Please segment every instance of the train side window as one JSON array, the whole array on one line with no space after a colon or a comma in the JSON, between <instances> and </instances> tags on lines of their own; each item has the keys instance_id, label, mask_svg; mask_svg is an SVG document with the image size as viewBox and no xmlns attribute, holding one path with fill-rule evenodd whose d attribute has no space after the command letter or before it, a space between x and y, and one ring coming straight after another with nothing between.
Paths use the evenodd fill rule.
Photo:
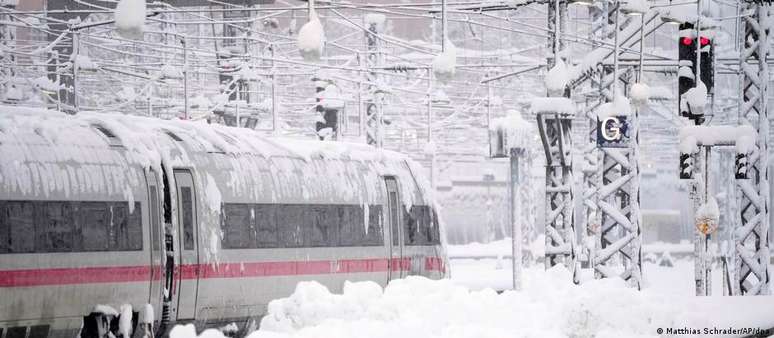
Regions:
<instances>
[{"instance_id":1,"label":"train side window","mask_svg":"<svg viewBox=\"0 0 774 338\"><path fill-rule=\"evenodd\" d=\"M257 248L275 248L279 246L276 213L277 215L277 208L273 205L264 204L254 205L254 215L256 235L256 240Z\"/></svg>"},{"instance_id":2,"label":"train side window","mask_svg":"<svg viewBox=\"0 0 774 338\"><path fill-rule=\"evenodd\" d=\"M193 250L194 246L193 215L193 207L192 192L190 187L180 187L181 195L181 200L183 216L182 218L183 230L184 250Z\"/></svg>"},{"instance_id":3,"label":"train side window","mask_svg":"<svg viewBox=\"0 0 774 338\"><path fill-rule=\"evenodd\" d=\"M139 203L135 203L133 210L129 210L129 203L116 203L111 206L112 212L112 223L110 228L110 232L112 239L111 249L115 251L119 251L142 250L142 232L140 218L140 207Z\"/></svg>"},{"instance_id":4,"label":"train side window","mask_svg":"<svg viewBox=\"0 0 774 338\"><path fill-rule=\"evenodd\" d=\"M106 203L100 202L82 202L79 207L78 213L80 217L79 226L80 238L80 249L87 251L104 251L109 249L109 211Z\"/></svg>"},{"instance_id":5,"label":"train side window","mask_svg":"<svg viewBox=\"0 0 774 338\"><path fill-rule=\"evenodd\" d=\"M336 205L316 205L309 208L309 214L310 226L305 228L305 245L311 247L338 246L338 231L337 227L339 219Z\"/></svg>"},{"instance_id":6,"label":"train side window","mask_svg":"<svg viewBox=\"0 0 774 338\"><path fill-rule=\"evenodd\" d=\"M340 246L357 246L362 245L365 238L365 223L362 206L346 205L338 207L340 221Z\"/></svg>"},{"instance_id":7,"label":"train side window","mask_svg":"<svg viewBox=\"0 0 774 338\"><path fill-rule=\"evenodd\" d=\"M382 223L383 215L383 209L382 205L369 205L369 219L368 230L366 236L365 245L373 245L380 246L384 244L384 238L383 221Z\"/></svg>"},{"instance_id":8,"label":"train side window","mask_svg":"<svg viewBox=\"0 0 774 338\"><path fill-rule=\"evenodd\" d=\"M35 247L38 252L68 252L73 250L73 235L74 223L72 217L71 204L63 202L36 202L35 206L37 217L35 233L37 237Z\"/></svg>"},{"instance_id":9,"label":"train side window","mask_svg":"<svg viewBox=\"0 0 774 338\"><path fill-rule=\"evenodd\" d=\"M286 247L290 248L295 247L301 247L303 244L303 239L302 230L309 226L308 218L307 207L303 205L282 205L277 213L277 222L280 242L282 247Z\"/></svg>"},{"instance_id":10,"label":"train side window","mask_svg":"<svg viewBox=\"0 0 774 338\"><path fill-rule=\"evenodd\" d=\"M10 224L7 220L6 214L7 213L4 201L0 201L0 254L5 253L8 251L9 244L10 240ZM2 332L0 332L0 337L2 337Z\"/></svg>"},{"instance_id":11,"label":"train side window","mask_svg":"<svg viewBox=\"0 0 774 338\"><path fill-rule=\"evenodd\" d=\"M408 212L405 208L402 208L403 215L404 239L404 244L409 245L413 245L417 244L417 235L419 224L419 219L417 209L415 206L412 206Z\"/></svg>"},{"instance_id":12,"label":"train side window","mask_svg":"<svg viewBox=\"0 0 774 338\"><path fill-rule=\"evenodd\" d=\"M224 204L223 208L224 220L223 228L224 232L223 241L223 247L226 249L244 249L253 247L253 242L254 234L251 234L252 221L251 218L251 206L247 204Z\"/></svg>"}]
</instances>

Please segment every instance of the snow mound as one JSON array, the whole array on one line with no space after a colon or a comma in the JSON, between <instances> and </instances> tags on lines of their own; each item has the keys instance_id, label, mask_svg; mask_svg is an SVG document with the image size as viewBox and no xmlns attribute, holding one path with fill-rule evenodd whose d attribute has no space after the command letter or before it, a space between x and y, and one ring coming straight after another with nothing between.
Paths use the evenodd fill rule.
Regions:
<instances>
[{"instance_id":1,"label":"snow mound","mask_svg":"<svg viewBox=\"0 0 774 338\"><path fill-rule=\"evenodd\" d=\"M143 35L143 28L145 23L146 7L145 0L120 0L116 7L114 14L115 16L115 23L118 34L127 39L142 39Z\"/></svg>"},{"instance_id":2,"label":"snow mound","mask_svg":"<svg viewBox=\"0 0 774 338\"><path fill-rule=\"evenodd\" d=\"M303 25L299 31L298 40L298 48L304 60L309 61L316 61L320 59L325 42L323 27L315 11L313 10L310 15L310 19L307 23Z\"/></svg>"},{"instance_id":3,"label":"snow mound","mask_svg":"<svg viewBox=\"0 0 774 338\"><path fill-rule=\"evenodd\" d=\"M655 334L655 328L671 325L676 311L665 309L659 302L646 298L639 292L626 286L623 280L611 279L588 282L580 287L573 285L571 273L562 267L557 267L540 274L528 276L523 292L507 291L499 295L491 289L471 291L448 280L433 281L419 276L393 281L384 289L372 282L346 283L342 294L333 294L317 282L301 282L290 297L272 301L258 331L251 334L249 338L304 337L362 337L366 331L369 337L558 337L580 336L615 337Z\"/></svg>"}]
</instances>

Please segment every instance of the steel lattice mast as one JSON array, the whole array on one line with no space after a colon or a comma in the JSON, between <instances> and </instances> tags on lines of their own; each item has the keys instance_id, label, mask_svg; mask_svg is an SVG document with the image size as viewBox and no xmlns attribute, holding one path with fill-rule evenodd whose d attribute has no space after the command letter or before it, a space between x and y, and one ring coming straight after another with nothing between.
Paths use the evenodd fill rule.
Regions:
<instances>
[{"instance_id":1,"label":"steel lattice mast","mask_svg":"<svg viewBox=\"0 0 774 338\"><path fill-rule=\"evenodd\" d=\"M574 222L572 159L572 150L571 129L572 119L557 112L546 112L536 111L538 127L546 158L546 173L545 226L546 236L545 267L549 268L562 263L571 271L576 272L576 256ZM561 22L566 16L567 2L559 0L555 0L548 3L548 27L549 32L548 47L551 52L551 57L547 60L550 69L555 64L563 47L560 35Z\"/></svg>"},{"instance_id":2,"label":"steel lattice mast","mask_svg":"<svg viewBox=\"0 0 774 338\"><path fill-rule=\"evenodd\" d=\"M366 77L368 84L368 101L366 105L366 144L382 147L383 135L383 119L379 100L378 87L376 83L378 79L375 72L370 71L366 73ZM379 46L380 42L377 36L379 33L379 24L376 22L370 22L365 33L367 48L367 53L365 59L367 69L373 69L381 64L381 58L379 50Z\"/></svg>"},{"instance_id":3,"label":"steel lattice mast","mask_svg":"<svg viewBox=\"0 0 774 338\"><path fill-rule=\"evenodd\" d=\"M597 184L596 204L600 217L599 241L600 248L590 259L595 272L595 278L621 277L634 287L641 288L641 223L639 213L639 200L638 117L636 113L627 117L632 132L629 148L602 148L597 175L599 180ZM614 70L609 85L604 76L602 83L605 88L614 88L607 91L606 99L614 99L616 83L620 75ZM615 20L616 48L620 45L618 41L622 32L618 23L620 19L618 15L619 3L615 3L611 14ZM645 24L652 20L654 13L650 14L629 37L625 37L624 43L632 39L639 41L636 37L641 30L645 29ZM617 68L617 53L613 54L615 66ZM629 25L637 25L630 21Z\"/></svg>"},{"instance_id":4,"label":"steel lattice mast","mask_svg":"<svg viewBox=\"0 0 774 338\"><path fill-rule=\"evenodd\" d=\"M768 147L769 129L767 107L768 66L766 60L768 53L769 5L748 3L747 8L753 15L742 17L744 30L742 53L740 57L740 68L742 72L742 98L739 109L739 123L752 125L757 131L757 138L755 146L749 157L749 180L737 180L741 222L740 227L734 230L735 261L734 282L732 286L732 293L742 295L766 295L770 293L769 285L770 281L768 266L770 255L768 244L769 212L768 207L770 200L768 169Z\"/></svg>"}]
</instances>

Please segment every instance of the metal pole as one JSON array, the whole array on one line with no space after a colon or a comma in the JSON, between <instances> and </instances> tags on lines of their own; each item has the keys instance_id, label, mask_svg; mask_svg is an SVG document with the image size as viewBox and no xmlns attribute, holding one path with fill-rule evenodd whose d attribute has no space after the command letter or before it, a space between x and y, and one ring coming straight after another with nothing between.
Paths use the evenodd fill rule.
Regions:
<instances>
[{"instance_id":1,"label":"metal pole","mask_svg":"<svg viewBox=\"0 0 774 338\"><path fill-rule=\"evenodd\" d=\"M277 104L276 71L274 67L275 49L275 45L269 45L272 60L270 61L272 65L270 79L271 77L271 83L272 113L272 119L273 131L274 135L279 135L278 117Z\"/></svg>"},{"instance_id":2,"label":"metal pole","mask_svg":"<svg viewBox=\"0 0 774 338\"><path fill-rule=\"evenodd\" d=\"M441 9L441 14L442 18L441 22L442 26L442 41L441 45L442 49L442 52L445 52L447 47L447 30L448 24L447 7L447 0L442 0L441 3L442 8Z\"/></svg>"},{"instance_id":3,"label":"metal pole","mask_svg":"<svg viewBox=\"0 0 774 338\"><path fill-rule=\"evenodd\" d=\"M431 156L430 171L431 195L434 196L436 187L436 173L435 175L436 163L435 148L432 144L433 140L432 129L433 118L432 99L432 69L428 67L428 75L427 88L428 92L427 97L427 138L428 146L432 145L433 146L432 153L429 155Z\"/></svg>"},{"instance_id":4,"label":"metal pole","mask_svg":"<svg viewBox=\"0 0 774 338\"><path fill-rule=\"evenodd\" d=\"M181 42L183 46L183 75L184 97L184 119L187 120L190 118L189 112L188 83L188 45L185 37L182 37Z\"/></svg>"},{"instance_id":5,"label":"metal pole","mask_svg":"<svg viewBox=\"0 0 774 338\"><path fill-rule=\"evenodd\" d=\"M72 48L74 57L73 62L72 75L73 85L72 83L73 95L73 105L74 111L76 114L79 110L78 89L79 65L79 36L78 32L72 31Z\"/></svg>"},{"instance_id":6,"label":"metal pole","mask_svg":"<svg viewBox=\"0 0 774 338\"><path fill-rule=\"evenodd\" d=\"M240 118L239 102L238 99L235 103L235 127L241 127Z\"/></svg>"},{"instance_id":7,"label":"metal pole","mask_svg":"<svg viewBox=\"0 0 774 338\"><path fill-rule=\"evenodd\" d=\"M522 150L517 148L510 148L510 182L509 186L510 208L510 217L512 232L512 274L513 290L521 290L522 260L522 228L520 210L521 203L517 188L519 185L519 160Z\"/></svg>"},{"instance_id":8,"label":"metal pole","mask_svg":"<svg viewBox=\"0 0 774 338\"><path fill-rule=\"evenodd\" d=\"M619 20L620 2L616 1L615 6L614 14L615 24L614 47L614 67L613 74L612 95L614 101L617 94L618 73L619 63L619 51L620 47L619 34Z\"/></svg>"},{"instance_id":9,"label":"metal pole","mask_svg":"<svg viewBox=\"0 0 774 338\"><path fill-rule=\"evenodd\" d=\"M645 12L641 16L640 42L639 47L640 52L639 61L639 65L637 77L637 82L640 83L643 81L642 76L643 72L644 54L644 42L645 20Z\"/></svg>"},{"instance_id":10,"label":"metal pole","mask_svg":"<svg viewBox=\"0 0 774 338\"><path fill-rule=\"evenodd\" d=\"M697 0L697 9L696 32L696 81L695 81L697 88L701 78L701 29L700 25L701 19L701 0Z\"/></svg>"}]
</instances>

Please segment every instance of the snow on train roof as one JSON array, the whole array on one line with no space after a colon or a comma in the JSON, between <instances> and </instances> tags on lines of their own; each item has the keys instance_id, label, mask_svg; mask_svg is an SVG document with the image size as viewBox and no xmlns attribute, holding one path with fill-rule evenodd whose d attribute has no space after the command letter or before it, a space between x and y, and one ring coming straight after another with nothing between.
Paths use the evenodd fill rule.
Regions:
<instances>
[{"instance_id":1,"label":"snow on train roof","mask_svg":"<svg viewBox=\"0 0 774 338\"><path fill-rule=\"evenodd\" d=\"M307 162L314 159L366 162L381 175L406 176L408 171L405 164L417 173L418 167L406 155L386 150L378 150L368 145L339 142L326 142L266 137L253 130L191 121L168 120L126 115L82 112L76 115L69 115L55 111L7 106L0 107L0 186L6 193L13 191L32 196L48 196L53 191L64 191L64 196L70 196L71 192L121 194L132 201L131 187L137 187L142 179L138 170L109 170L110 167L152 168L160 172L162 159L171 166L190 166L196 161L191 157L197 154L218 153L237 159L244 155L272 158L293 158ZM404 192L417 188L426 193L426 183L421 177L407 178L402 180ZM247 188L232 184L247 194L254 195L260 193L259 189L249 184ZM414 194L403 194L406 206L418 201ZM61 163L70 163L72 168L62 168ZM368 201L375 196L370 188ZM77 182L90 182L86 186ZM324 182L328 187L334 182Z\"/></svg>"},{"instance_id":2,"label":"snow on train roof","mask_svg":"<svg viewBox=\"0 0 774 338\"><path fill-rule=\"evenodd\" d=\"M95 127L104 127L120 141L120 145L131 150L142 150L142 145L164 133L173 138L177 137L182 139L190 150L234 154L248 153L267 157L272 156L284 156L308 159L318 156L329 158L356 160L406 160L407 156L388 150L377 150L368 145L343 142L321 142L286 138L266 137L253 130L242 128L237 128L197 121L166 120L128 115L83 112L76 115L69 115L51 110L6 106L0 106L0 139L8 142L13 139L21 143L43 144L42 140L52 147L60 146L59 138L64 136L68 144L86 147L101 148L110 148L110 144L104 142L104 137L95 131Z\"/></svg>"}]
</instances>

